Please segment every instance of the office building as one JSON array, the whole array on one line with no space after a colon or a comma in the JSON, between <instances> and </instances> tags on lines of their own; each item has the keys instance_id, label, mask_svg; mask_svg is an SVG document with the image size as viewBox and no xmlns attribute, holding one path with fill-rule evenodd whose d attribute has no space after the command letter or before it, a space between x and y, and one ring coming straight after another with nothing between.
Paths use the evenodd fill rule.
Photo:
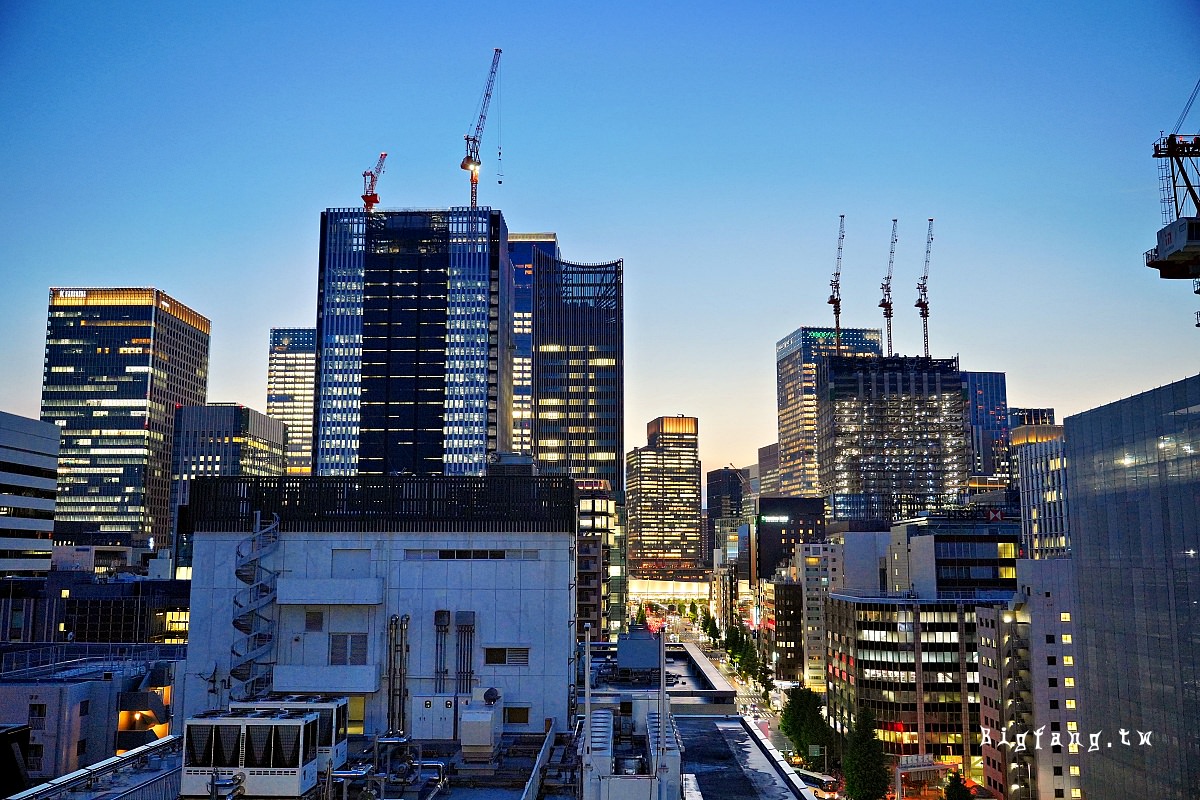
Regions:
<instances>
[{"instance_id":1,"label":"office building","mask_svg":"<svg viewBox=\"0 0 1200 800\"><path fill-rule=\"evenodd\" d=\"M1055 413L1053 408L1010 408L1008 410L1008 422L1010 430L1023 425L1055 425Z\"/></svg>"},{"instance_id":2,"label":"office building","mask_svg":"<svg viewBox=\"0 0 1200 800\"><path fill-rule=\"evenodd\" d=\"M774 576L777 569L791 561L798 546L807 542L822 541L825 537L825 504L821 498L787 497L758 497L754 517L739 530L740 541L737 555L739 579L748 581L751 587Z\"/></svg>"},{"instance_id":3,"label":"office building","mask_svg":"<svg viewBox=\"0 0 1200 800\"><path fill-rule=\"evenodd\" d=\"M1085 797L1150 797L1174 800L1193 798L1200 783L1200 572L1200 515L1196 511L1200 488L1200 375L1065 418L1064 429L1072 556L1078 593L1078 680L1081 688L1080 731L1153 731L1149 746L1142 746L1134 732L1130 746L1118 741L1088 755L1083 785Z\"/></svg>"},{"instance_id":4,"label":"office building","mask_svg":"<svg viewBox=\"0 0 1200 800\"><path fill-rule=\"evenodd\" d=\"M1007 486L1010 478L1009 459L1009 419L1005 372L994 372L961 371L965 391L969 430L970 461L969 466L970 482L973 489L984 491Z\"/></svg>"},{"instance_id":5,"label":"office building","mask_svg":"<svg viewBox=\"0 0 1200 800\"><path fill-rule=\"evenodd\" d=\"M42 577L51 569L59 447L59 429L53 425L0 411L0 509L0 577Z\"/></svg>"},{"instance_id":6,"label":"office building","mask_svg":"<svg viewBox=\"0 0 1200 800\"><path fill-rule=\"evenodd\" d=\"M757 458L757 493L763 495L780 493L779 456L779 446L777 442L758 448Z\"/></svg>"},{"instance_id":7,"label":"office building","mask_svg":"<svg viewBox=\"0 0 1200 800\"><path fill-rule=\"evenodd\" d=\"M171 458L176 406L203 405L206 400L210 321L159 290L151 288L53 288L50 293L41 418L61 429L55 541L78 544L120 544L146 550L168 545L171 531L170 494Z\"/></svg>"},{"instance_id":8,"label":"office building","mask_svg":"<svg viewBox=\"0 0 1200 800\"><path fill-rule=\"evenodd\" d=\"M972 600L1008 600L1017 589L1016 564L1019 554L1020 530L1018 520L1005 520L986 510L964 509L902 521L892 524L887 560L889 568L887 592L898 594L908 593L925 598Z\"/></svg>"},{"instance_id":9,"label":"office building","mask_svg":"<svg viewBox=\"0 0 1200 800\"><path fill-rule=\"evenodd\" d=\"M827 608L828 654L827 706L830 723L843 736L853 727L860 709L869 708L877 720L877 736L891 759L924 753L976 780L980 780L979 677L976 603L961 601L889 596L864 596L845 590L831 593Z\"/></svg>"},{"instance_id":10,"label":"office building","mask_svg":"<svg viewBox=\"0 0 1200 800\"><path fill-rule=\"evenodd\" d=\"M185 716L263 691L348 695L351 732L412 731L415 738L456 739L460 712L486 687L501 692L505 732L543 732L546 719L559 732L572 727L575 666L576 489L563 477L409 475L348 478L215 478L198 480L192 488L195 547L188 665L180 682ZM239 610L231 601L240 589L249 589L261 603L257 610ZM235 552L254 554L236 570Z\"/></svg>"},{"instance_id":11,"label":"office building","mask_svg":"<svg viewBox=\"0 0 1200 800\"><path fill-rule=\"evenodd\" d=\"M1015 468L1021 508L1022 546L1026 557L1036 559L1068 557L1071 551L1066 474L1065 445L1062 426L1049 424L1020 426L1011 430L1012 456Z\"/></svg>"},{"instance_id":12,"label":"office building","mask_svg":"<svg viewBox=\"0 0 1200 800\"><path fill-rule=\"evenodd\" d=\"M776 679L796 682L822 695L827 690L826 679L827 635L826 606L830 594L843 588L842 545L833 542L809 541L797 546L788 564L777 570L775 576L762 584L763 634L767 662L773 665Z\"/></svg>"},{"instance_id":13,"label":"office building","mask_svg":"<svg viewBox=\"0 0 1200 800\"><path fill-rule=\"evenodd\" d=\"M817 439L817 364L826 356L838 354L834 328L802 327L776 344L778 430L779 434L778 449L779 492L791 496L822 496ZM841 355L845 357L877 357L882 356L880 329L844 328L840 330Z\"/></svg>"},{"instance_id":14,"label":"office building","mask_svg":"<svg viewBox=\"0 0 1200 800\"><path fill-rule=\"evenodd\" d=\"M698 420L693 417L658 417L647 425L647 446L631 450L626 456L626 485L627 541L631 576L638 578L666 577L681 570L693 570L703 563L701 549L701 468L698 452Z\"/></svg>"},{"instance_id":15,"label":"office building","mask_svg":"<svg viewBox=\"0 0 1200 800\"><path fill-rule=\"evenodd\" d=\"M175 436L172 459L172 493L171 498L172 520L177 521L180 506L188 505L190 481L203 476L281 476L287 471L287 428L285 423L239 404L222 403L199 406L183 406L176 410ZM190 566L190 541L176 537L177 566Z\"/></svg>"},{"instance_id":16,"label":"office building","mask_svg":"<svg viewBox=\"0 0 1200 800\"><path fill-rule=\"evenodd\" d=\"M314 430L317 475L400 474L483 475L490 454L511 451L510 337L513 275L507 249L507 230L499 210L455 208L447 210L381 211L367 215L360 209L331 209L323 212L317 322L317 373Z\"/></svg>"},{"instance_id":17,"label":"office building","mask_svg":"<svg viewBox=\"0 0 1200 800\"><path fill-rule=\"evenodd\" d=\"M557 261L561 256L556 233L509 233L508 239L509 256L513 269L512 354L512 450L518 453L533 454L533 362L534 356L533 333L534 292L535 287L533 253L538 249Z\"/></svg>"},{"instance_id":18,"label":"office building","mask_svg":"<svg viewBox=\"0 0 1200 800\"><path fill-rule=\"evenodd\" d=\"M1021 560L1017 562L1018 592L1009 603L976 608L979 639L980 707L981 726L989 735L981 740L984 784L995 796L1008 800L1082 797L1081 775L1088 762L1088 739L1079 726L1080 687L1072 680L1077 652L1072 565L1066 559ZM1016 739L1024 734L1026 747L1017 751Z\"/></svg>"},{"instance_id":19,"label":"office building","mask_svg":"<svg viewBox=\"0 0 1200 800\"><path fill-rule=\"evenodd\" d=\"M533 349L533 447L541 475L560 474L579 480L607 480L620 499L623 482L624 375L623 262L619 260L601 264L581 264L564 261L537 247L533 252L534 278Z\"/></svg>"},{"instance_id":20,"label":"office building","mask_svg":"<svg viewBox=\"0 0 1200 800\"><path fill-rule=\"evenodd\" d=\"M624 557L624 533L619 519L617 502L607 481L577 480L575 484L578 498L577 592L576 633L581 642L589 625L593 642L614 640L625 627L627 586L628 582Z\"/></svg>"},{"instance_id":21,"label":"office building","mask_svg":"<svg viewBox=\"0 0 1200 800\"><path fill-rule=\"evenodd\" d=\"M284 423L287 428L287 473L291 475L308 475L312 472L313 404L316 358L315 328L272 328L270 334L266 412L268 416Z\"/></svg>"},{"instance_id":22,"label":"office building","mask_svg":"<svg viewBox=\"0 0 1200 800\"><path fill-rule=\"evenodd\" d=\"M729 466L706 473L707 504L701 549L706 564L712 564L712 551L714 547L723 547L732 533L736 534L736 529L742 523L743 503L751 503L751 498L744 494L744 488L749 488L749 469L738 470Z\"/></svg>"},{"instance_id":23,"label":"office building","mask_svg":"<svg viewBox=\"0 0 1200 800\"><path fill-rule=\"evenodd\" d=\"M956 508L967 485L969 449L967 443L963 383L957 360L909 357L867 358L825 356L817 372L818 409L817 432L821 493L827 497L832 519L881 519L889 522L914 516L923 511Z\"/></svg>"}]
</instances>

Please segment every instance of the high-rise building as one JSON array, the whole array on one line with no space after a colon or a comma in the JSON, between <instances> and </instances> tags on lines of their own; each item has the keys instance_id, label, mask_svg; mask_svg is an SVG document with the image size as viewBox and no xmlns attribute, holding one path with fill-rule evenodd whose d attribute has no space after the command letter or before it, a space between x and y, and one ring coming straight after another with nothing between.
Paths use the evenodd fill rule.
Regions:
<instances>
[{"instance_id":1,"label":"high-rise building","mask_svg":"<svg viewBox=\"0 0 1200 800\"><path fill-rule=\"evenodd\" d=\"M507 231L501 212L486 208L454 208L447 210L377 211L367 215L361 209L330 209L323 213L317 324L317 376L314 425L315 471L322 475L375 474L484 474L489 454L510 451L511 385L509 378L512 289L512 271L507 250Z\"/></svg>"},{"instance_id":2,"label":"high-rise building","mask_svg":"<svg viewBox=\"0 0 1200 800\"><path fill-rule=\"evenodd\" d=\"M59 429L53 425L0 411L0 506L3 510L0 524L0 577L42 577L51 569L59 447Z\"/></svg>"},{"instance_id":3,"label":"high-rise building","mask_svg":"<svg viewBox=\"0 0 1200 800\"><path fill-rule=\"evenodd\" d=\"M606 480L620 498L623 485L624 408L623 261L587 265L568 262L535 248L533 252L534 276L532 426L533 448L541 474L563 474L579 480Z\"/></svg>"},{"instance_id":4,"label":"high-rise building","mask_svg":"<svg viewBox=\"0 0 1200 800\"><path fill-rule=\"evenodd\" d=\"M818 496L822 495L817 440L817 364L826 356L837 354L834 328L801 327L776 344L778 429L779 433L778 451L779 493L796 496ZM844 328L840 330L841 354L845 357L881 357L881 329Z\"/></svg>"},{"instance_id":5,"label":"high-rise building","mask_svg":"<svg viewBox=\"0 0 1200 800\"><path fill-rule=\"evenodd\" d=\"M173 519L177 521L179 507L188 503L190 483L196 478L207 476L230 476L271 477L285 474L288 430L285 423L239 404L223 403L180 407L176 413L172 468L171 506ZM185 540L176 542L177 566L191 566L191 543Z\"/></svg>"},{"instance_id":6,"label":"high-rise building","mask_svg":"<svg viewBox=\"0 0 1200 800\"><path fill-rule=\"evenodd\" d=\"M977 628L979 636L980 724L987 735L982 742L984 784L996 797L1012 800L1031 798L1081 797L1081 775L1090 759L1083 746L1072 746L1072 732L1085 742L1079 724L1080 686L1066 684L1065 677L1073 674L1077 648L1074 598L1075 593L1070 562L1064 559L1046 560L1017 560L1018 593L1007 604L977 607ZM1026 748L1018 750L1013 742L1022 734L1026 739Z\"/></svg>"},{"instance_id":7,"label":"high-rise building","mask_svg":"<svg viewBox=\"0 0 1200 800\"><path fill-rule=\"evenodd\" d=\"M1010 430L1022 425L1055 425L1055 413L1053 408L1017 408L1009 407L1008 412L1008 422Z\"/></svg>"},{"instance_id":8,"label":"high-rise building","mask_svg":"<svg viewBox=\"0 0 1200 800\"><path fill-rule=\"evenodd\" d=\"M758 498L752 523L742 528L745 538L745 542L740 542L737 556L739 579L748 581L751 587L774 576L777 569L784 566L793 558L796 548L803 543L823 540L825 536L825 504L821 498L776 496Z\"/></svg>"},{"instance_id":9,"label":"high-rise building","mask_svg":"<svg viewBox=\"0 0 1200 800\"><path fill-rule=\"evenodd\" d=\"M766 661L774 666L774 675L778 680L798 681L811 690L823 694L827 688L826 680L827 634L825 611L830 593L843 588L842 545L832 542L814 541L798 544L789 563L777 571L775 576L761 585L763 614L760 641L765 640Z\"/></svg>"},{"instance_id":10,"label":"high-rise building","mask_svg":"<svg viewBox=\"0 0 1200 800\"><path fill-rule=\"evenodd\" d=\"M78 544L122 544L141 549L168 546L171 529L170 505L171 458L176 406L201 405L206 401L210 320L154 288L55 288L50 291L45 366L41 410L42 421L54 423L62 430L55 540Z\"/></svg>"},{"instance_id":11,"label":"high-rise building","mask_svg":"<svg viewBox=\"0 0 1200 800\"><path fill-rule=\"evenodd\" d=\"M757 490L760 495L776 494L780 492L779 473L780 463L778 442L758 448L757 462L758 480Z\"/></svg>"},{"instance_id":12,"label":"high-rise building","mask_svg":"<svg viewBox=\"0 0 1200 800\"><path fill-rule=\"evenodd\" d=\"M312 460L313 393L316 361L315 328L272 328L270 334L266 414L284 423L287 428L287 473L295 475L312 474Z\"/></svg>"},{"instance_id":13,"label":"high-rise building","mask_svg":"<svg viewBox=\"0 0 1200 800\"><path fill-rule=\"evenodd\" d=\"M1128 730L1128 743L1113 737L1112 746L1088 753L1083 789L1086 797L1148 797L1176 800L1195 797L1200 778L1200 576L1200 375L1066 418L1064 426L1069 515L1078 599L1079 660L1074 671L1064 670L1061 680L1080 681L1080 731L1104 733L1104 737ZM1153 733L1143 744L1138 732Z\"/></svg>"},{"instance_id":14,"label":"high-rise building","mask_svg":"<svg viewBox=\"0 0 1200 800\"><path fill-rule=\"evenodd\" d=\"M881 519L888 521L911 517L922 511L955 508L967 484L968 458L963 383L957 359L934 359L915 357L862 358L828 356L822 360L818 373L818 445L822 494L828 496L833 519Z\"/></svg>"},{"instance_id":15,"label":"high-rise building","mask_svg":"<svg viewBox=\"0 0 1200 800\"><path fill-rule=\"evenodd\" d=\"M698 452L698 419L693 417L659 417L647 425L647 446L631 450L626 456L626 489L627 533L630 575L634 577L655 577L695 568L702 563L700 526L701 520L701 468Z\"/></svg>"},{"instance_id":16,"label":"high-rise building","mask_svg":"<svg viewBox=\"0 0 1200 800\"><path fill-rule=\"evenodd\" d=\"M510 233L508 249L513 268L512 357L512 450L518 453L533 454L533 362L534 358L533 329L534 295L535 287L533 253L538 249L555 260L561 257L556 233Z\"/></svg>"},{"instance_id":17,"label":"high-rise building","mask_svg":"<svg viewBox=\"0 0 1200 800\"><path fill-rule=\"evenodd\" d=\"M1017 475L1017 484L1021 507L1022 545L1026 557L1036 559L1067 557L1071 551L1066 474L1065 444L1062 425L1020 425L1011 431L1012 456Z\"/></svg>"},{"instance_id":18,"label":"high-rise building","mask_svg":"<svg viewBox=\"0 0 1200 800\"><path fill-rule=\"evenodd\" d=\"M975 488L986 489L1001 488L1007 485L1010 476L1009 463L1009 417L1006 388L1006 377L1004 372L988 372L962 371L962 377L965 391L970 439L970 479Z\"/></svg>"},{"instance_id":19,"label":"high-rise building","mask_svg":"<svg viewBox=\"0 0 1200 800\"><path fill-rule=\"evenodd\" d=\"M735 533L742 520L743 503L752 500L742 492L749 482L748 470L739 470L729 466L706 473L707 499L707 509L701 547L701 552L706 564L712 564L712 551L714 547L724 546L731 531Z\"/></svg>"}]
</instances>

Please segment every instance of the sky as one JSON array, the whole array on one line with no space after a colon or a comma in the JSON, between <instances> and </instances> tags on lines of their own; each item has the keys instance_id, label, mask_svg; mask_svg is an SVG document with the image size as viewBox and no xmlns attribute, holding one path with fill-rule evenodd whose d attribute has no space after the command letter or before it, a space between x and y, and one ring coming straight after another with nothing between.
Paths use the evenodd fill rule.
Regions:
<instances>
[{"instance_id":1,"label":"sky","mask_svg":"<svg viewBox=\"0 0 1200 800\"><path fill-rule=\"evenodd\" d=\"M1142 263L1162 224L1153 141L1173 127L1200 75L1200 12L1185 0L1040 3L625 3L99 3L10 1L0 5L0 410L37 418L49 287L155 286L213 320L208 400L264 408L269 328L315 325L319 214L324 208L359 206L363 172L389 152L378 187L382 208L441 208L469 203L468 175L459 168L495 47L504 52L483 142L479 203L501 209L512 232L557 232L565 259L586 262L625 259L626 449L645 444L645 423L663 414L699 417L703 469L749 464L776 435L774 344L800 326L833 324L828 300L840 214L847 216L842 277L843 326L883 327L879 298L893 217L900 219L894 281L896 350L916 356L922 347L915 286L923 267L927 218L935 218L929 282L931 355L960 357L962 369L1006 372L1009 404L1076 413L1195 374L1200 300L1188 282L1162 280ZM1200 133L1200 102L1181 131Z\"/></svg>"}]
</instances>

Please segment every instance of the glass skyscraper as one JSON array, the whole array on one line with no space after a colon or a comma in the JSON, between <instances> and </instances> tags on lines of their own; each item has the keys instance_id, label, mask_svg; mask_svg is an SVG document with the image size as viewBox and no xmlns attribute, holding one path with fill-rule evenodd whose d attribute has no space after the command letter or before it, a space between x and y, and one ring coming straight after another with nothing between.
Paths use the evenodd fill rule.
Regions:
<instances>
[{"instance_id":1,"label":"glass skyscraper","mask_svg":"<svg viewBox=\"0 0 1200 800\"><path fill-rule=\"evenodd\" d=\"M534 451L532 434L533 424L533 334L534 274L533 254L536 249L556 260L561 257L556 233L509 233L509 253L513 268L512 391L512 447L514 452L532 455Z\"/></svg>"},{"instance_id":2,"label":"glass skyscraper","mask_svg":"<svg viewBox=\"0 0 1200 800\"><path fill-rule=\"evenodd\" d=\"M1006 375L1002 372L986 372L962 371L962 375L967 401L968 422L970 430L970 476L979 481L981 488L998 488L1006 485L1010 477L1009 458L1009 417L1006 388Z\"/></svg>"},{"instance_id":3,"label":"glass skyscraper","mask_svg":"<svg viewBox=\"0 0 1200 800\"><path fill-rule=\"evenodd\" d=\"M565 261L538 249L533 252L534 284L532 398L534 405L532 435L534 452L541 474L564 474L580 480L605 480L621 498L624 406L623 261L584 265Z\"/></svg>"},{"instance_id":4,"label":"glass skyscraper","mask_svg":"<svg viewBox=\"0 0 1200 800\"><path fill-rule=\"evenodd\" d=\"M167 547L171 528L170 508L171 458L176 406L204 404L206 400L210 320L154 288L55 288L50 290L41 418L58 426L62 433L55 540L79 544L118 544L140 548Z\"/></svg>"},{"instance_id":5,"label":"glass skyscraper","mask_svg":"<svg viewBox=\"0 0 1200 800\"><path fill-rule=\"evenodd\" d=\"M821 496L819 458L817 444L817 394L816 383L818 362L826 356L837 354L834 328L802 327L778 342L776 346L777 373L778 447L779 492L791 496ZM881 356L881 329L843 328L841 332L841 355L860 357Z\"/></svg>"},{"instance_id":6,"label":"glass skyscraper","mask_svg":"<svg viewBox=\"0 0 1200 800\"><path fill-rule=\"evenodd\" d=\"M1163 800L1194 800L1200 781L1200 375L1065 418L1065 459L1070 498L1069 515L1078 599L1076 626L1082 647L1072 682L1079 680L1079 731L1103 732L1099 752L1088 752L1083 786L1087 797L1150 797ZM1142 744L1138 731L1151 733L1149 744ZM1120 730L1128 731L1128 744L1120 738Z\"/></svg>"},{"instance_id":7,"label":"glass skyscraper","mask_svg":"<svg viewBox=\"0 0 1200 800\"><path fill-rule=\"evenodd\" d=\"M337 209L324 212L317 329L316 473L321 474L483 474L490 454L509 450L511 435L510 343L513 270L507 253L507 230L501 213L487 208L440 210L363 212L357 209Z\"/></svg>"},{"instance_id":8,"label":"glass skyscraper","mask_svg":"<svg viewBox=\"0 0 1200 800\"><path fill-rule=\"evenodd\" d=\"M627 540L631 577L664 577L680 570L695 570L702 564L701 543L701 469L698 453L698 420L693 417L659 417L647 425L648 446L631 450L626 457L627 483Z\"/></svg>"},{"instance_id":9,"label":"glass skyscraper","mask_svg":"<svg viewBox=\"0 0 1200 800\"><path fill-rule=\"evenodd\" d=\"M315 328L272 328L270 334L266 415L284 423L287 428L287 474L304 475L312 473L312 447L313 403L316 356Z\"/></svg>"}]
</instances>

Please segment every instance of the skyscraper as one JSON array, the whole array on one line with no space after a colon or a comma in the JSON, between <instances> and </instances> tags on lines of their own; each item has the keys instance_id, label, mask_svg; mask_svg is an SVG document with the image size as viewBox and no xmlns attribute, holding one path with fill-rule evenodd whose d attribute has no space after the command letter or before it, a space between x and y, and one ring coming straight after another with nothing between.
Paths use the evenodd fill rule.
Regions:
<instances>
[{"instance_id":1,"label":"skyscraper","mask_svg":"<svg viewBox=\"0 0 1200 800\"><path fill-rule=\"evenodd\" d=\"M1006 377L1004 372L986 372L962 371L962 376L966 394L968 421L970 433L970 474L973 484L981 488L1002 488L1009 481L1009 418L1006 389Z\"/></svg>"},{"instance_id":2,"label":"skyscraper","mask_svg":"<svg viewBox=\"0 0 1200 800\"><path fill-rule=\"evenodd\" d=\"M698 454L698 420L693 417L659 417L647 425L647 446L630 450L626 457L627 538L629 553L629 570L632 577L668 575L677 570L695 570L701 563L701 467Z\"/></svg>"},{"instance_id":3,"label":"skyscraper","mask_svg":"<svg viewBox=\"0 0 1200 800\"><path fill-rule=\"evenodd\" d=\"M51 288L41 412L42 420L58 425L62 434L55 539L80 544L122 544L140 548L167 546L170 532L170 451L173 440L176 405L202 405L206 399L210 320L154 288Z\"/></svg>"},{"instance_id":4,"label":"skyscraper","mask_svg":"<svg viewBox=\"0 0 1200 800\"><path fill-rule=\"evenodd\" d=\"M817 496L821 495L819 459L817 444L817 391L816 386L818 362L826 356L837 354L834 328L801 327L777 343L776 349L777 369L778 448L779 492L795 496ZM843 328L840 333L842 355L849 357L881 356L881 329Z\"/></svg>"},{"instance_id":5,"label":"skyscraper","mask_svg":"<svg viewBox=\"0 0 1200 800\"><path fill-rule=\"evenodd\" d=\"M315 328L272 328L270 335L266 414L284 423L287 428L287 474L303 475L312 474L312 456L313 394L316 358Z\"/></svg>"},{"instance_id":6,"label":"skyscraper","mask_svg":"<svg viewBox=\"0 0 1200 800\"><path fill-rule=\"evenodd\" d=\"M1063 431L1063 427L1056 425L1021 425L1011 431L1011 447L1020 499L1023 549L1027 558L1038 559L1068 557L1071 551Z\"/></svg>"},{"instance_id":7,"label":"skyscraper","mask_svg":"<svg viewBox=\"0 0 1200 800\"><path fill-rule=\"evenodd\" d=\"M512 450L519 453L533 455L533 352L534 271L533 252L538 249L554 259L561 257L556 233L509 233L508 249L513 268L512 359Z\"/></svg>"},{"instance_id":8,"label":"skyscraper","mask_svg":"<svg viewBox=\"0 0 1200 800\"><path fill-rule=\"evenodd\" d=\"M507 251L507 229L499 210L455 208L447 210L377 211L369 215L358 209L330 209L323 214L317 329L317 378L315 424L316 473L325 475L368 474L484 474L489 454L510 450L511 399L510 358L512 270Z\"/></svg>"},{"instance_id":9,"label":"skyscraper","mask_svg":"<svg viewBox=\"0 0 1200 800\"><path fill-rule=\"evenodd\" d=\"M707 501L705 522L701 553L706 564L712 564L712 550L716 547L725 545L731 531L735 534L742 520L744 501L748 504L751 498L743 494L743 485L749 486L749 469L740 470L730 467L723 468L706 473Z\"/></svg>"},{"instance_id":10,"label":"skyscraper","mask_svg":"<svg viewBox=\"0 0 1200 800\"><path fill-rule=\"evenodd\" d=\"M968 453L963 385L957 359L931 359L915 357L862 358L830 356L821 361L816 382L819 399L818 432L821 494L828 495L833 519L880 519L890 522L927 510L945 510L957 505L967 482Z\"/></svg>"},{"instance_id":11,"label":"skyscraper","mask_svg":"<svg viewBox=\"0 0 1200 800\"><path fill-rule=\"evenodd\" d=\"M283 422L239 404L223 403L200 406L184 406L177 409L172 457L172 479L171 502L173 520L177 520L179 506L188 504L190 483L196 478L210 476L274 477L285 474L288 429ZM191 566L191 542L177 542L177 566Z\"/></svg>"},{"instance_id":12,"label":"skyscraper","mask_svg":"<svg viewBox=\"0 0 1200 800\"><path fill-rule=\"evenodd\" d=\"M580 480L607 480L617 496L621 498L624 410L623 261L586 265L565 261L537 248L533 253L534 281L532 400L534 404L532 441L541 474L564 474Z\"/></svg>"},{"instance_id":13,"label":"skyscraper","mask_svg":"<svg viewBox=\"0 0 1200 800\"><path fill-rule=\"evenodd\" d=\"M1066 484L1071 490L1069 513L1078 600L1076 630L1081 646L1075 672L1064 671L1064 680L1080 683L1079 730L1112 736L1112 746L1088 753L1088 767L1083 776L1086 797L1152 797L1167 800L1193 800L1200 780L1200 581L1200 375L1065 418ZM1128 745L1116 736L1119 730L1128 731ZM1153 733L1144 745L1136 731Z\"/></svg>"},{"instance_id":14,"label":"skyscraper","mask_svg":"<svg viewBox=\"0 0 1200 800\"><path fill-rule=\"evenodd\" d=\"M0 577L27 576L44 576L51 568L59 446L59 429L52 425L0 411L0 505L4 510L0 520ZM8 628L24 628L24 619L10 612Z\"/></svg>"}]
</instances>

